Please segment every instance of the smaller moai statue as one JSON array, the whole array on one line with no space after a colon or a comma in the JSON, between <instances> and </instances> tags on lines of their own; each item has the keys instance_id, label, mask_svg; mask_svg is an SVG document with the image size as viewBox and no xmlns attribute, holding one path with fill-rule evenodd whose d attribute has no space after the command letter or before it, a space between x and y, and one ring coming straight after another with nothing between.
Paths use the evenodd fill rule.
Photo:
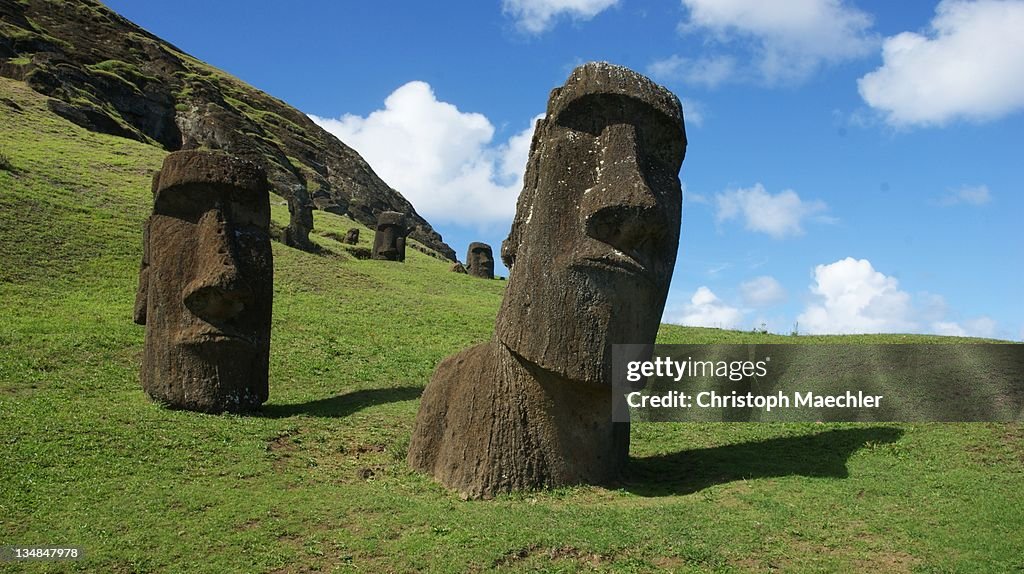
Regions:
<instances>
[{"instance_id":1,"label":"smaller moai statue","mask_svg":"<svg viewBox=\"0 0 1024 574\"><path fill-rule=\"evenodd\" d=\"M372 253L372 259L404 262L407 230L405 220L405 215L401 213L392 211L386 211L379 214L376 229Z\"/></svg>"},{"instance_id":2,"label":"smaller moai statue","mask_svg":"<svg viewBox=\"0 0 1024 574\"><path fill-rule=\"evenodd\" d=\"M356 245L359 240L360 230L357 228L350 228L347 232L344 238L344 243L352 245Z\"/></svg>"},{"instance_id":3,"label":"smaller moai statue","mask_svg":"<svg viewBox=\"0 0 1024 574\"><path fill-rule=\"evenodd\" d=\"M494 279L494 261L492 249L490 245L479 242L474 242L469 245L466 258L466 266L469 275L487 279Z\"/></svg>"},{"instance_id":4,"label":"smaller moai statue","mask_svg":"<svg viewBox=\"0 0 1024 574\"><path fill-rule=\"evenodd\" d=\"M268 397L268 374L273 288L273 265L269 231L270 216L269 187L263 167L224 153L201 151L180 151L169 154L153 180L154 205L143 231L143 253L133 321L146 327L141 373L142 387L149 396L171 408L215 413L248 411L259 407Z\"/></svg>"},{"instance_id":5,"label":"smaller moai statue","mask_svg":"<svg viewBox=\"0 0 1024 574\"><path fill-rule=\"evenodd\" d=\"M313 227L313 210L315 206L311 200L308 192L304 186L297 185L292 188L292 192L288 200L288 206L290 214L290 221L284 233L283 242L287 245L304 251L311 252L315 251L316 247L308 237Z\"/></svg>"}]
</instances>

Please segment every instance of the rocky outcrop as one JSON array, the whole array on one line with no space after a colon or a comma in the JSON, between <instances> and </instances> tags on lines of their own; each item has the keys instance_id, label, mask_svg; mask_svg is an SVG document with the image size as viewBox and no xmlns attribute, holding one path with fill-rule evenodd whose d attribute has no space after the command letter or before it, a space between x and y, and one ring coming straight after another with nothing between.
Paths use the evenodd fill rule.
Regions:
<instances>
[{"instance_id":1,"label":"rocky outcrop","mask_svg":"<svg viewBox=\"0 0 1024 574\"><path fill-rule=\"evenodd\" d=\"M35 90L54 99L50 110L87 129L152 143L170 151L200 148L225 151L259 164L266 170L273 192L288 199L293 189L305 189L318 209L349 216L371 228L382 211L406 213L410 236L454 262L455 253L402 195L383 182L361 156L292 107L188 55L114 13L96 0L0 0L0 75L25 81Z\"/></svg>"}]
</instances>

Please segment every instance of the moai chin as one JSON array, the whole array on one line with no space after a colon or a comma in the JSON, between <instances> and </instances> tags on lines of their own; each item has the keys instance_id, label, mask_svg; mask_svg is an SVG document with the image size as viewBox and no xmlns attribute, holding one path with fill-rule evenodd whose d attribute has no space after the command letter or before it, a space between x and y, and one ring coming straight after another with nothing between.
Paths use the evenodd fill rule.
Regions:
<instances>
[{"instance_id":1,"label":"moai chin","mask_svg":"<svg viewBox=\"0 0 1024 574\"><path fill-rule=\"evenodd\" d=\"M439 365L424 392L408 452L408 463L468 497L488 497L502 492L581 483L599 484L614 479L628 458L629 423L612 423L611 349L613 344L651 344L655 340L678 248L682 197L678 174L685 154L686 138L681 107L676 95L631 70L605 63L588 63L574 70L565 84L551 93L545 118L537 122L516 215L501 254L510 274L493 339L449 357Z\"/></svg>"},{"instance_id":2,"label":"moai chin","mask_svg":"<svg viewBox=\"0 0 1024 574\"><path fill-rule=\"evenodd\" d=\"M261 166L223 153L200 151L180 151L169 154L153 179L154 206L144 228L144 250L135 307L135 322L146 326L141 376L142 387L153 399L173 408L215 413L256 410L268 398L268 372L273 288L273 267L269 231L270 213L268 180Z\"/></svg>"},{"instance_id":3,"label":"moai chin","mask_svg":"<svg viewBox=\"0 0 1024 574\"><path fill-rule=\"evenodd\" d=\"M383 211L378 217L372 252L372 259L397 261L404 262L407 230L405 220L405 215L401 213L392 211Z\"/></svg>"},{"instance_id":4,"label":"moai chin","mask_svg":"<svg viewBox=\"0 0 1024 574\"><path fill-rule=\"evenodd\" d=\"M493 253L490 245L479 242L473 242L468 247L466 259L466 266L468 274L472 276L488 279L494 279L494 264Z\"/></svg>"}]
</instances>

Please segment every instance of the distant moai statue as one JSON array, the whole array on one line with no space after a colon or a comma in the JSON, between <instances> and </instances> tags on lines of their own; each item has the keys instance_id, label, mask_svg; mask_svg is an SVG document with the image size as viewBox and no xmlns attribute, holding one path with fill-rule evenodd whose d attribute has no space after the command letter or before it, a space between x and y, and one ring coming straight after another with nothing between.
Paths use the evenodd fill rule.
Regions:
<instances>
[{"instance_id":1,"label":"distant moai statue","mask_svg":"<svg viewBox=\"0 0 1024 574\"><path fill-rule=\"evenodd\" d=\"M305 186L297 185L292 188L291 195L287 198L290 215L290 221L284 232L284 244L304 251L311 252L316 250L316 245L310 241L309 236L314 224L313 217L314 205Z\"/></svg>"},{"instance_id":2,"label":"distant moai statue","mask_svg":"<svg viewBox=\"0 0 1024 574\"><path fill-rule=\"evenodd\" d=\"M173 408L215 413L249 411L257 408L268 398L268 373L273 287L273 266L269 230L270 217L269 188L265 172L258 165L226 154L206 151L181 151L169 154L153 179L154 205L143 232L143 255L133 321L146 326L141 375L142 388L154 399Z\"/></svg>"},{"instance_id":3,"label":"distant moai statue","mask_svg":"<svg viewBox=\"0 0 1024 574\"><path fill-rule=\"evenodd\" d=\"M573 71L565 85L552 91L545 118L537 122L524 181L511 231L502 248L503 261L511 271L492 341L468 348L442 361L424 391L408 451L408 463L468 497L489 497L502 492L581 483L601 484L614 479L628 458L629 424L612 422L612 344L653 344L662 314L678 247L682 197L678 174L687 148L682 112L677 96L631 70L605 63L588 63Z\"/></svg>"},{"instance_id":4,"label":"distant moai statue","mask_svg":"<svg viewBox=\"0 0 1024 574\"><path fill-rule=\"evenodd\" d=\"M347 232L344 238L344 243L352 245L358 244L360 232L359 228L350 228Z\"/></svg>"},{"instance_id":5,"label":"distant moai statue","mask_svg":"<svg viewBox=\"0 0 1024 574\"><path fill-rule=\"evenodd\" d=\"M467 274L468 272L465 266L461 263L457 261L451 265L449 271L460 274Z\"/></svg>"},{"instance_id":6,"label":"distant moai statue","mask_svg":"<svg viewBox=\"0 0 1024 574\"><path fill-rule=\"evenodd\" d=\"M392 211L383 211L378 217L372 252L372 259L397 261L404 262L405 258L406 237L408 231L404 214Z\"/></svg>"},{"instance_id":7,"label":"distant moai statue","mask_svg":"<svg viewBox=\"0 0 1024 574\"><path fill-rule=\"evenodd\" d=\"M494 261L492 249L490 245L479 242L473 242L468 247L466 259L466 267L469 275L487 279L494 279Z\"/></svg>"}]
</instances>

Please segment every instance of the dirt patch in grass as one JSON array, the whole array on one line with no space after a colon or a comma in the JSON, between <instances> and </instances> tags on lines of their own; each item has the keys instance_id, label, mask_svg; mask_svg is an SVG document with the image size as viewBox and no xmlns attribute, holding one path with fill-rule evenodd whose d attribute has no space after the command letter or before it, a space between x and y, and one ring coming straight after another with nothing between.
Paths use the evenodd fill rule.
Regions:
<instances>
[{"instance_id":1,"label":"dirt patch in grass","mask_svg":"<svg viewBox=\"0 0 1024 574\"><path fill-rule=\"evenodd\" d=\"M802 539L793 541L790 545L789 555L779 560L765 562L754 559L745 559L733 564L745 571L758 571L777 570L786 571L808 569L835 568L839 571L860 572L884 572L894 574L911 573L921 560L905 552L887 549L874 550L870 549L860 550L855 548L830 546L820 542ZM864 540L870 537L858 536L858 539Z\"/></svg>"},{"instance_id":2,"label":"dirt patch in grass","mask_svg":"<svg viewBox=\"0 0 1024 574\"><path fill-rule=\"evenodd\" d=\"M548 563L567 561L583 566L596 567L611 560L611 557L592 552L588 552L572 546L546 547L535 544L510 551L492 563L492 568L514 567L530 565L536 566Z\"/></svg>"}]
</instances>

